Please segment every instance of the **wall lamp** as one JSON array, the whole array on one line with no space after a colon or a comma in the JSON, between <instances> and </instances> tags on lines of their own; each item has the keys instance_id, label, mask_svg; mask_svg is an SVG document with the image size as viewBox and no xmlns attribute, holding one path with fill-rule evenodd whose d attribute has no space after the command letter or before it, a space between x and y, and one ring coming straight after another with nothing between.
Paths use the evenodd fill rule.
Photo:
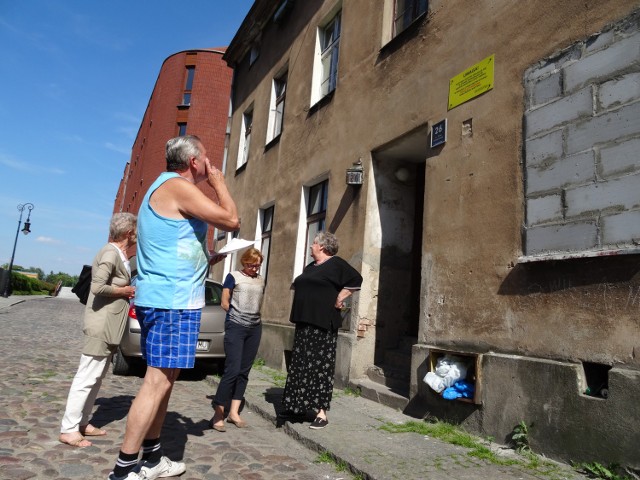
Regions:
<instances>
[{"instance_id":1,"label":"wall lamp","mask_svg":"<svg viewBox=\"0 0 640 480\"><path fill-rule=\"evenodd\" d=\"M359 161L353 163L352 167L347 168L346 173L346 185L362 186L364 179L364 172L363 165L361 159L357 160Z\"/></svg>"},{"instance_id":2,"label":"wall lamp","mask_svg":"<svg viewBox=\"0 0 640 480\"><path fill-rule=\"evenodd\" d=\"M30 233L30 213L36 207L31 203L27 203L23 204L19 204L17 208L20 213L12 254L8 270L8 277L3 278L4 284L2 290L2 296L6 298L11 294L11 276L14 260L18 237L19 235L23 212L25 208L28 209L28 216L23 228L22 232L26 235Z\"/></svg>"},{"instance_id":3,"label":"wall lamp","mask_svg":"<svg viewBox=\"0 0 640 480\"><path fill-rule=\"evenodd\" d=\"M411 173L407 167L403 166L402 166L395 170L394 175L397 180L402 183L408 183L411 179Z\"/></svg>"}]
</instances>

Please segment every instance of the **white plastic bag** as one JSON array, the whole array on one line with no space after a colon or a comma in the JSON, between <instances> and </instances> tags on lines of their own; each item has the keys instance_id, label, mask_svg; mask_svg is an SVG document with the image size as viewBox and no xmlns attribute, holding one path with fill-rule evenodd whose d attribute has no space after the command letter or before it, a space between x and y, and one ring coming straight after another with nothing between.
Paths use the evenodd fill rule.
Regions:
<instances>
[{"instance_id":1,"label":"white plastic bag","mask_svg":"<svg viewBox=\"0 0 640 480\"><path fill-rule=\"evenodd\" d=\"M428 385L435 391L439 393L443 391L445 387L442 378L433 372L428 372L425 376L423 380Z\"/></svg>"},{"instance_id":2,"label":"white plastic bag","mask_svg":"<svg viewBox=\"0 0 640 480\"><path fill-rule=\"evenodd\" d=\"M435 391L439 393L445 389L452 386L458 380L466 378L468 366L462 358L455 356L446 354L438 359L433 372L428 372L422 380L426 383Z\"/></svg>"}]
</instances>

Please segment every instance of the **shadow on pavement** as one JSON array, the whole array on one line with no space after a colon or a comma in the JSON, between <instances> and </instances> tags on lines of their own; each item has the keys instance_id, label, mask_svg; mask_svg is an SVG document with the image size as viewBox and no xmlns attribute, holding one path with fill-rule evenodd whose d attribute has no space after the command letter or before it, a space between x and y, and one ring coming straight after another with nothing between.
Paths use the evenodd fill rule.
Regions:
<instances>
[{"instance_id":1,"label":"shadow on pavement","mask_svg":"<svg viewBox=\"0 0 640 480\"><path fill-rule=\"evenodd\" d=\"M95 426L101 428L108 424L122 419L126 417L129 411L130 406L134 398L132 395L122 395L108 398L98 398L95 403L98 407L93 414L90 422Z\"/></svg>"}]
</instances>

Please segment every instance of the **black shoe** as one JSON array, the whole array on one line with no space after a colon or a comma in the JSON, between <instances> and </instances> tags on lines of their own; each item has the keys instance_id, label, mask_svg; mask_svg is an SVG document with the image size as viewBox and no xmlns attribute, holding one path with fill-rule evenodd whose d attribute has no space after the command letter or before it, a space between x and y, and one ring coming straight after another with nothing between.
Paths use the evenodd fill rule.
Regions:
<instances>
[{"instance_id":1,"label":"black shoe","mask_svg":"<svg viewBox=\"0 0 640 480\"><path fill-rule=\"evenodd\" d=\"M316 429L316 430L325 428L328 424L328 420L318 417L316 417L309 427L311 429Z\"/></svg>"}]
</instances>

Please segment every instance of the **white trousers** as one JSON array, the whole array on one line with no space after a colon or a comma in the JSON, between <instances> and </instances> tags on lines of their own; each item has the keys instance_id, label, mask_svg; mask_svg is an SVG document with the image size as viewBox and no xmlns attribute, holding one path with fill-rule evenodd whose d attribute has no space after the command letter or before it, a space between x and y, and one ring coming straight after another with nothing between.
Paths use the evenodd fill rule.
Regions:
<instances>
[{"instance_id":1,"label":"white trousers","mask_svg":"<svg viewBox=\"0 0 640 480\"><path fill-rule=\"evenodd\" d=\"M67 401L65 413L62 420L61 429L61 433L69 433L79 431L80 426L85 426L89 423L89 419L103 379L107 372L111 355L107 356L92 356L82 354L77 372L71 385Z\"/></svg>"}]
</instances>

